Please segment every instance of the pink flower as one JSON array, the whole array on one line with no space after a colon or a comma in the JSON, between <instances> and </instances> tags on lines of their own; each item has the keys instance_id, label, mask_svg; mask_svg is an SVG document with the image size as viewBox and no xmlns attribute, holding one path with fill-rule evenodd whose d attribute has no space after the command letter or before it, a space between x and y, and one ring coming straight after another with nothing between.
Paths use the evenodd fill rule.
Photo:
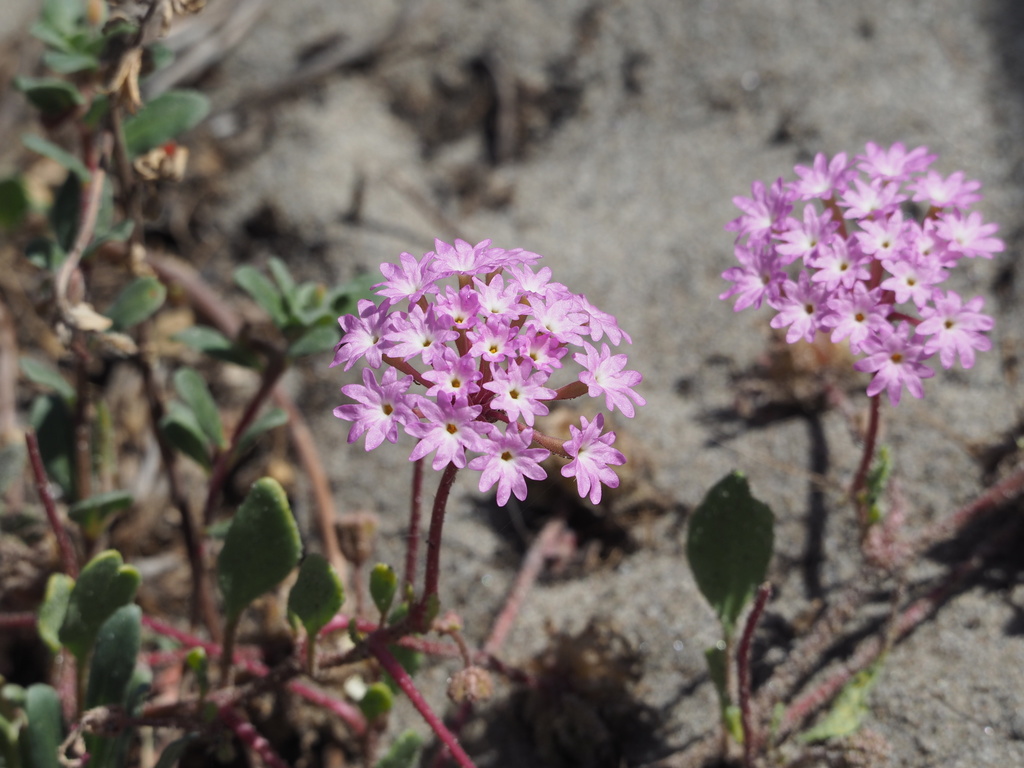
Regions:
<instances>
[{"instance_id":1,"label":"pink flower","mask_svg":"<svg viewBox=\"0 0 1024 768\"><path fill-rule=\"evenodd\" d=\"M581 498L588 496L593 504L599 504L602 496L602 484L610 488L617 488L620 480L610 467L625 464L625 456L611 446L614 440L614 433L601 434L604 426L603 414L598 414L591 423L585 417L581 417L582 430L570 425L571 439L563 446L573 460L561 469L561 474L565 477L575 477Z\"/></svg>"},{"instance_id":2,"label":"pink flower","mask_svg":"<svg viewBox=\"0 0 1024 768\"><path fill-rule=\"evenodd\" d=\"M928 168L936 158L923 146L909 151L900 143L885 149L870 142L852 167L843 153L831 160L819 153L812 167L796 166L797 181L775 183L769 191L760 181L753 184L753 198L735 198L743 214L725 227L739 233L733 248L738 264L721 274L731 285L718 298L735 298L735 311L767 303L776 312L769 323L776 328L788 327L786 341L812 340L817 330L830 330L834 343L848 338L852 353L867 356L855 363L857 369L876 373L867 391L872 397L887 389L894 404L904 387L916 397L923 392L921 381L933 374L924 361L937 354L947 369L957 358L965 368L973 365L975 352L992 347L985 333L993 328L992 318L980 313L981 298L963 302L956 293L945 294L939 288L962 258L989 257L1006 247L995 234L998 228L967 207L981 199L979 184L958 171L945 178ZM792 199L809 200L801 221L779 214ZM911 193L915 201L930 203L918 221L909 217L910 208L900 207Z\"/></svg>"},{"instance_id":3,"label":"pink flower","mask_svg":"<svg viewBox=\"0 0 1024 768\"><path fill-rule=\"evenodd\" d=\"M968 257L977 257L992 258L993 254L1004 250L1004 243L999 238L991 237L998 229L998 225L993 223L983 224L982 214L976 211L971 213L965 218L961 212L956 212L940 215L937 230L937 235L947 241L950 250Z\"/></svg>"},{"instance_id":4,"label":"pink flower","mask_svg":"<svg viewBox=\"0 0 1024 768\"><path fill-rule=\"evenodd\" d=\"M618 343L631 340L613 316L551 278L551 270L531 267L541 256L522 249L504 250L484 241L474 246L457 239L453 245L435 241L435 250L418 259L402 253L399 264L385 264L380 269L387 279L376 287L383 299L379 307L366 300L357 305L358 313L338 320L345 332L332 364L349 367L364 360L363 384L343 387L342 392L357 402L336 407L334 415L351 422L350 442L365 434L368 451L385 441L396 442L399 428L418 440L409 457L415 461L432 454L433 469L469 467L481 471L480 489L496 486L499 503L526 496L526 479L544 477L541 461L553 450L577 456L580 494L600 499L601 483L618 484L612 466L622 463L620 454L611 447L615 434L600 435L584 420L573 441L540 435L534 427L537 416L547 414L549 401L576 396L586 387L593 396L604 395L607 407L631 416L644 399L632 389L642 380L638 372L625 369L626 355L612 355L606 343L599 354L584 338ZM548 386L551 376L562 367L561 358L578 349L577 359L587 367L576 379L556 389ZM371 368L388 365L379 386ZM413 382L425 389L424 395L407 393Z\"/></svg>"},{"instance_id":5,"label":"pink flower","mask_svg":"<svg viewBox=\"0 0 1024 768\"><path fill-rule=\"evenodd\" d=\"M811 282L806 272L800 272L799 282L787 281L781 298L772 305L779 312L770 323L773 328L789 327L786 338L788 343L793 343L802 338L807 342L812 342L826 310L825 302L827 295L825 289Z\"/></svg>"},{"instance_id":6,"label":"pink flower","mask_svg":"<svg viewBox=\"0 0 1024 768\"><path fill-rule=\"evenodd\" d=\"M903 323L894 331L888 330L883 334L870 337L864 342L864 350L868 356L854 364L856 370L876 373L866 391L869 396L873 396L885 389L893 405L897 405L904 387L914 398L921 398L923 394L922 379L934 376L934 370L920 362L927 357L918 336L911 336L912 331L909 324Z\"/></svg>"},{"instance_id":7,"label":"pink flower","mask_svg":"<svg viewBox=\"0 0 1024 768\"><path fill-rule=\"evenodd\" d=\"M412 381L412 377L407 376L399 380L395 368L386 368L379 385L371 368L363 368L363 385L353 384L342 387L342 392L359 403L339 406L334 409L334 416L354 422L348 434L348 442L352 443L365 433L366 437L365 448L369 451L379 446L385 439L392 443L396 443L398 426L412 423L416 418L405 395Z\"/></svg>"},{"instance_id":8,"label":"pink flower","mask_svg":"<svg viewBox=\"0 0 1024 768\"><path fill-rule=\"evenodd\" d=\"M507 426L504 433L492 424L492 435L486 446L486 453L469 461L469 468L481 472L479 490L484 493L497 483L496 500L499 506L505 506L512 494L522 502L527 496L526 478L538 480L546 478L546 471L538 464L548 456L548 450L529 448L534 430L527 428L521 432L512 425Z\"/></svg>"},{"instance_id":9,"label":"pink flower","mask_svg":"<svg viewBox=\"0 0 1024 768\"><path fill-rule=\"evenodd\" d=\"M979 312L984 303L983 297L976 297L964 304L957 293L951 291L943 295L939 291L934 301L934 307L925 307L921 313L924 319L917 328L917 333L922 336L933 336L925 343L924 352L929 355L938 351L943 368L951 368L957 355L964 369L973 367L975 359L974 350L986 351L991 348L991 340L981 333L990 330L995 326L992 318Z\"/></svg>"},{"instance_id":10,"label":"pink flower","mask_svg":"<svg viewBox=\"0 0 1024 768\"><path fill-rule=\"evenodd\" d=\"M632 389L643 379L636 370L622 370L627 362L626 354L611 355L608 344L603 344L600 354L588 343L584 342L585 354L577 353L573 359L586 369L580 376L580 381L588 385L588 392L591 397L605 396L606 407L611 411L617 407L625 416L632 418L635 412L632 400L641 406L646 404L646 400Z\"/></svg>"},{"instance_id":11,"label":"pink flower","mask_svg":"<svg viewBox=\"0 0 1024 768\"><path fill-rule=\"evenodd\" d=\"M480 451L485 444L482 436L486 429L486 425L476 420L482 406L451 403L443 399L435 402L421 397L419 401L419 409L425 420L406 424L406 432L420 439L410 455L410 460L417 460L431 453L436 453L432 465L433 469L439 471L450 463L460 468L466 466L465 449Z\"/></svg>"}]
</instances>

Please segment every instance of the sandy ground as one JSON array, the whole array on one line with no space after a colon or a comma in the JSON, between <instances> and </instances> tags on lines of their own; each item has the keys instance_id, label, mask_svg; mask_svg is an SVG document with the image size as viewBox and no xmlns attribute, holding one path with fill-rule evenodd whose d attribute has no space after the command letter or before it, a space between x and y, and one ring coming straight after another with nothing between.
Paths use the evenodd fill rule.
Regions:
<instances>
[{"instance_id":1,"label":"sandy ground","mask_svg":"<svg viewBox=\"0 0 1024 768\"><path fill-rule=\"evenodd\" d=\"M768 613L787 620L858 575L850 513L836 490L815 502L807 472L823 471L837 490L850 478L858 455L842 414L785 419L756 430L728 418L739 396L733 377L757 363L769 340L765 315L739 314L715 299L731 257L731 238L722 228L753 179L773 179L819 152L860 151L865 142L924 144L940 155L939 170L963 169L985 183L984 215L1001 223L1010 248L997 262L973 261L954 278L961 291L984 294L997 319L994 349L968 374L938 375L922 401L908 401L885 416L913 526L969 500L981 488L983 471L967 448L998 441L1018 418L1020 396L1011 367L1021 350L1022 308L1016 274L1024 152L1021 80L1024 11L1013 2L864 2L656 0L649 2L422 2L397 36L387 33L399 9L394 3L343 5L306 1L274 5L243 43L204 82L223 114L211 126L256 148L228 177L224 197L208 215L228 238L268 212L295 241L284 255L299 269L340 279L407 251L429 251L433 237L483 239L542 252L557 278L615 315L634 338L629 365L644 372L647 407L627 426L654 457L655 482L683 506L696 504L714 479L738 466L778 515L778 551L771 574L779 592ZM1024 649L1020 634L1020 559L998 564L893 652L874 695L866 726L889 742L892 766L1007 766L1024 764ZM653 762L713 728L716 710L701 651L715 640L715 624L697 593L682 554L684 535L672 513L653 525L651 541L617 565L538 587L509 642L508 657L523 661L547 643L546 625L577 632L594 616L612 621L645 658L636 696L657 713L657 728L619 735L628 766ZM511 581L518 551L511 521L481 517L471 478L463 478L451 510L445 583L449 603L464 613L471 637L482 638ZM343 508L376 510L383 518L385 554L397 559L404 522L406 445L367 454L344 443L346 428L328 415L347 376L326 369L302 398L325 408L317 427ZM317 46L371 46L379 39L389 44L380 56L261 109L233 110L230 106L294 72L301 53ZM501 698L467 734L482 766L534 766L541 737ZM357 222L350 217L359 184L364 185ZM439 692L446 669L423 678Z\"/></svg>"},{"instance_id":2,"label":"sandy ground","mask_svg":"<svg viewBox=\"0 0 1024 768\"><path fill-rule=\"evenodd\" d=\"M852 512L840 497L858 458L845 416L836 410L752 427L735 417L739 375L759 362L770 342L766 314L736 313L715 297L724 289L719 274L730 265L732 237L722 229L754 179L772 180L819 153L859 152L866 142L924 144L940 155L939 171L962 170L985 183L984 216L1000 223L1009 248L997 261L971 260L952 280L960 292L983 294L997 321L993 347L969 373L938 374L923 399L886 410L887 432L913 528L972 499L986 479L970 448L999 442L1019 419L1021 392L1013 372L1022 348L1021 282L1015 280L1024 199L1024 6L1012 0L863 0L649 0L645 2L423 0L395 33L399 3L274 2L244 40L199 83L215 105L204 135L229 162L217 196L201 202L199 235L254 263L276 253L304 277L336 281L456 236L542 252L555 277L616 316L633 337L629 366L644 372L647 405L625 429L641 442L652 457L655 483L683 508L694 505L717 478L738 467L777 515L777 554L770 574L777 591L767 622L782 626L859 575ZM1019 555L999 561L890 654L864 725L889 743L892 766L1024 766L1024 589ZM627 766L652 764L714 728L717 712L702 653L717 637L712 615L696 591L683 554L685 536L678 512L669 512L635 535L644 544L616 565L588 569L538 585L505 650L511 661L525 661L549 642L545 625L575 633L596 616L615 624L643 658L643 673L633 692L655 722L616 735ZM383 518L381 557L398 561L406 507L407 443L368 454L345 443L347 427L330 416L340 386L356 378L328 368L326 357L317 376L294 384L317 430L341 508L374 510ZM463 477L450 505L445 602L463 613L471 640L481 641L511 582L522 549L513 515L483 514L473 478ZM558 765L502 685L497 699L465 733L480 766ZM254 97L293 76L312 56L346 47L376 54L253 107ZM440 704L447 667L424 674L424 689ZM757 660L762 671L785 655L784 642ZM813 493L811 471L827 474L829 491ZM942 563L926 563L913 578L940 572ZM404 709L397 721L423 727Z\"/></svg>"}]
</instances>

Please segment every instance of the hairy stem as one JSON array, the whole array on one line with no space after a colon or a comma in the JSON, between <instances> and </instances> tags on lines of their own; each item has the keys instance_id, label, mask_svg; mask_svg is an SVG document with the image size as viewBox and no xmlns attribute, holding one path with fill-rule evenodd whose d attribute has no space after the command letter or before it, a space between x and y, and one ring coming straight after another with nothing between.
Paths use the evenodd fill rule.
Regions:
<instances>
[{"instance_id":1,"label":"hairy stem","mask_svg":"<svg viewBox=\"0 0 1024 768\"><path fill-rule=\"evenodd\" d=\"M407 542L404 583L407 590L414 589L418 553L418 547L420 535L420 522L422 505L423 471L423 458L414 461L413 466L409 527L407 535Z\"/></svg>"},{"instance_id":2,"label":"hairy stem","mask_svg":"<svg viewBox=\"0 0 1024 768\"><path fill-rule=\"evenodd\" d=\"M744 627L737 653L737 663L739 682L739 702L744 739L744 762L748 768L753 768L754 763L761 740L760 728L755 725L752 707L750 659L753 637L772 590L771 585L766 581L759 587L751 610Z\"/></svg>"},{"instance_id":3,"label":"hairy stem","mask_svg":"<svg viewBox=\"0 0 1024 768\"><path fill-rule=\"evenodd\" d=\"M425 625L429 603L437 600L440 574L441 539L447 502L458 468L450 462L443 471L436 494L428 534L426 568L423 594L411 614L412 624L417 631L424 632L430 628Z\"/></svg>"},{"instance_id":4,"label":"hairy stem","mask_svg":"<svg viewBox=\"0 0 1024 768\"><path fill-rule=\"evenodd\" d=\"M880 395L876 395L870 398L870 407L869 422L865 438L862 458L850 490L851 497L856 507L862 537L866 534L869 524L869 511L864 494L867 478L875 452L877 441L880 416Z\"/></svg>"}]
</instances>

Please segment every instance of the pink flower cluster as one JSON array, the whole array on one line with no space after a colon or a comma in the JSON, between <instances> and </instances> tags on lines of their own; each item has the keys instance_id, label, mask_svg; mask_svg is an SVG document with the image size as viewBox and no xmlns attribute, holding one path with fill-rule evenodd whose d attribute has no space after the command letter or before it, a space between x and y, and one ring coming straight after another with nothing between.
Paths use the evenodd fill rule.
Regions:
<instances>
[{"instance_id":1,"label":"pink flower cluster","mask_svg":"<svg viewBox=\"0 0 1024 768\"><path fill-rule=\"evenodd\" d=\"M547 473L540 465L552 452L570 459L561 475L575 478L580 495L599 504L603 486L617 487L619 482L613 468L626 460L613 446L615 432L604 432L603 414L570 427L570 440L559 440L534 430L535 418L548 413L548 402L581 396L604 397L606 407L630 417L645 400L633 389L643 378L637 371L625 370L626 354L612 354L608 342L593 346L605 338L614 346L630 339L613 318L551 278L550 268L532 268L541 256L521 249L507 250L491 246L489 239L474 246L458 239L453 245L435 240L435 250L418 259L402 252L399 264L382 264L385 281L375 286L382 302L359 301L356 313L338 318L344 332L332 364L349 368L363 360L362 383L340 388L355 403L338 406L333 414L352 423L348 438L350 443L365 435L366 451L397 440L399 427L418 441L409 457L412 461L433 454L432 468L439 470L450 464L481 471L480 491L497 486L497 502L503 506L512 494L524 501L527 479L543 479ZM579 350L571 356L583 369L577 380L554 390L545 385L572 347ZM374 373L387 363L380 378Z\"/></svg>"},{"instance_id":2,"label":"pink flower cluster","mask_svg":"<svg viewBox=\"0 0 1024 768\"><path fill-rule=\"evenodd\" d=\"M853 353L864 356L855 363L856 370L874 373L866 393L872 397L885 390L896 405L904 388L914 397L923 397L922 380L935 374L925 362L937 354L942 366L949 369L957 359L964 368L973 367L976 350L988 350L992 342L983 334L994 326L992 318L980 312L984 300L979 296L965 302L957 293L939 288L961 258L990 257L1005 246L994 234L998 225L984 222L980 212L968 210L981 198L979 181L967 180L961 171L945 177L928 168L935 159L924 146L909 151L899 142L886 150L872 143L852 163L844 153L831 158L819 153L811 167L796 166L796 182L753 183L751 198L733 198L743 214L726 226L738 234L734 252L740 264L722 273L732 285L720 298L736 298L735 311L766 303L777 312L770 325L788 329L787 342L811 341L818 331L829 333L835 342L847 339ZM795 280L786 272L788 265L801 264ZM798 202L804 204L798 218L792 215Z\"/></svg>"}]
</instances>

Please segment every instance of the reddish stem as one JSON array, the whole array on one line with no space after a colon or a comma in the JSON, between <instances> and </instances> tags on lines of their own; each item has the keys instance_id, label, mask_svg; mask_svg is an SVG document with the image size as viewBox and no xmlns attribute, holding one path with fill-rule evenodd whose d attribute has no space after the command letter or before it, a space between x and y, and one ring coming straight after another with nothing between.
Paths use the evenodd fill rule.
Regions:
<instances>
[{"instance_id":1,"label":"reddish stem","mask_svg":"<svg viewBox=\"0 0 1024 768\"><path fill-rule=\"evenodd\" d=\"M24 434L38 493L42 502L49 522L55 534L60 551L64 572L73 578L78 578L79 570L77 560L72 543L66 529L60 521L53 498L49 490L49 486L39 450L38 442L34 431L29 430Z\"/></svg>"},{"instance_id":2,"label":"reddish stem","mask_svg":"<svg viewBox=\"0 0 1024 768\"><path fill-rule=\"evenodd\" d=\"M252 724L240 716L230 704L221 708L218 713L219 717L224 724L233 731L240 740L257 754L261 761L271 768L290 768L286 762L278 755L267 739L258 732Z\"/></svg>"},{"instance_id":3,"label":"reddish stem","mask_svg":"<svg viewBox=\"0 0 1024 768\"><path fill-rule=\"evenodd\" d=\"M737 661L739 684L739 701L744 739L744 760L747 768L753 768L757 750L761 740L760 728L755 727L752 708L750 657L753 638L758 624L772 592L771 583L765 582L759 587L751 610L744 627L737 653Z\"/></svg>"},{"instance_id":4,"label":"reddish stem","mask_svg":"<svg viewBox=\"0 0 1024 768\"><path fill-rule=\"evenodd\" d=\"M37 615L33 612L19 612L15 613L0 614L0 629L19 629L30 628L35 629L37 625Z\"/></svg>"},{"instance_id":5,"label":"reddish stem","mask_svg":"<svg viewBox=\"0 0 1024 768\"><path fill-rule=\"evenodd\" d=\"M412 483L409 528L407 536L407 544L405 568L405 587L410 590L414 587L418 554L418 548L420 533L420 524L422 504L422 493L424 472L423 467L423 459L419 459L414 462Z\"/></svg>"},{"instance_id":6,"label":"reddish stem","mask_svg":"<svg viewBox=\"0 0 1024 768\"><path fill-rule=\"evenodd\" d=\"M284 361L274 355L263 372L259 389L250 401L234 429L229 447L218 454L212 471L202 517L204 525L208 526L212 523L216 503L220 497L223 486L236 455L237 448L243 435L255 418L259 410L269 397L285 368Z\"/></svg>"},{"instance_id":7,"label":"reddish stem","mask_svg":"<svg viewBox=\"0 0 1024 768\"><path fill-rule=\"evenodd\" d=\"M457 739L434 712L413 683L409 675L388 650L385 643L372 634L367 640L370 652L374 655L425 720L428 725L451 752L457 763L464 768L475 768L474 764L459 743Z\"/></svg>"},{"instance_id":8,"label":"reddish stem","mask_svg":"<svg viewBox=\"0 0 1024 768\"><path fill-rule=\"evenodd\" d=\"M336 715L357 734L365 733L367 726L365 718L359 710L347 702L332 697L298 680L291 680L287 686L291 691L313 703L328 710ZM153 631L176 640L186 646L203 648L210 656L219 657L223 649L216 643L208 642L151 617L143 616L142 623ZM245 658L235 653L232 661L240 665L251 674L261 677L268 675L270 671L263 663L255 659Z\"/></svg>"},{"instance_id":9,"label":"reddish stem","mask_svg":"<svg viewBox=\"0 0 1024 768\"><path fill-rule=\"evenodd\" d=\"M865 500L862 496L865 488L868 473L874 456L877 440L880 417L880 395L874 395L870 400L869 424L865 437L865 442L861 462L852 484L850 494L856 506L862 536L866 533L869 522L869 511Z\"/></svg>"},{"instance_id":10,"label":"reddish stem","mask_svg":"<svg viewBox=\"0 0 1024 768\"><path fill-rule=\"evenodd\" d=\"M447 502L458 468L450 462L443 471L435 497L427 541L427 556L423 595L410 616L414 628L420 632L425 632L430 628L425 626L427 609L430 601L437 598L439 585L441 540Z\"/></svg>"}]
</instances>

